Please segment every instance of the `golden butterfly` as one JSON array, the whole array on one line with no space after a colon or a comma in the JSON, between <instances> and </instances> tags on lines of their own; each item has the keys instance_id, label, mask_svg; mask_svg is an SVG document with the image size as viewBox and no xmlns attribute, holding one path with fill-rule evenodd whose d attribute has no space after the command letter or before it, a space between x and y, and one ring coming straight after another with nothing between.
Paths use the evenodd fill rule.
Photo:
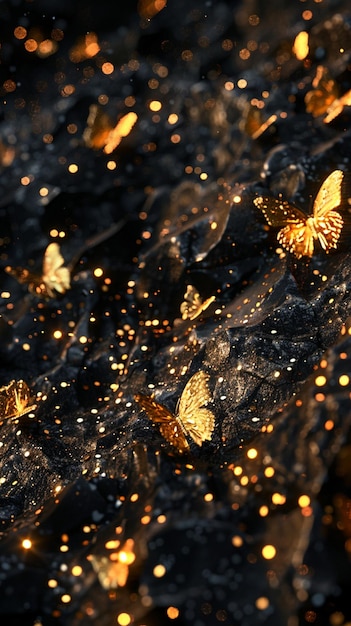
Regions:
<instances>
[{"instance_id":1,"label":"golden butterfly","mask_svg":"<svg viewBox=\"0 0 351 626\"><path fill-rule=\"evenodd\" d=\"M110 117L96 104L92 104L89 108L89 114L87 120L87 126L83 133L83 140L86 146L97 150L102 148L106 154L111 154L118 146L124 137L128 135L132 129L138 118L136 113L131 111L121 117L114 127Z\"/></svg>"},{"instance_id":2,"label":"golden butterfly","mask_svg":"<svg viewBox=\"0 0 351 626\"><path fill-rule=\"evenodd\" d=\"M98 556L91 554L88 558L98 576L99 581L102 587L107 590L114 589L125 586L129 575L129 567L135 560L136 556L134 552L134 540L130 538L125 541L125 542L117 552L113 552L108 556Z\"/></svg>"},{"instance_id":3,"label":"golden butterfly","mask_svg":"<svg viewBox=\"0 0 351 626\"><path fill-rule=\"evenodd\" d=\"M271 197L258 197L253 200L254 204L261 210L270 226L280 228L276 238L283 248L292 253L299 259L304 256L313 257L315 241L319 241L321 248L327 253L333 248L337 247L343 225L343 218L335 209L342 203L341 186L344 173L340 170L334 170L323 182L314 200L313 207L313 215L307 215L299 209L288 202Z\"/></svg>"},{"instance_id":4,"label":"golden butterfly","mask_svg":"<svg viewBox=\"0 0 351 626\"><path fill-rule=\"evenodd\" d=\"M203 441L210 441L214 428L215 416L209 409L205 408L212 398L208 385L209 375L203 371L200 370L193 375L186 384L179 400L176 414L174 415L163 405L159 403L151 396L140 394L135 395L135 399L145 411L150 419L159 425L160 432L165 439L181 453L186 452L190 447L188 442L185 436L190 436L197 445L202 446Z\"/></svg>"},{"instance_id":5,"label":"golden butterfly","mask_svg":"<svg viewBox=\"0 0 351 626\"><path fill-rule=\"evenodd\" d=\"M28 284L29 290L37 295L45 295L50 297L54 297L56 292L63 294L70 288L70 272L68 268L64 266L64 259L61 254L59 245L55 242L48 245L44 254L42 270L42 276L39 276L26 269L20 268L13 268L9 266L5 268L8 273L16 278L21 283Z\"/></svg>"},{"instance_id":6,"label":"golden butterfly","mask_svg":"<svg viewBox=\"0 0 351 626\"><path fill-rule=\"evenodd\" d=\"M183 320L193 320L197 318L202 312L206 310L215 299L215 296L211 296L204 301L201 297L199 293L193 285L187 285L186 293L184 295L184 300L180 307L180 311Z\"/></svg>"},{"instance_id":7,"label":"golden butterfly","mask_svg":"<svg viewBox=\"0 0 351 626\"><path fill-rule=\"evenodd\" d=\"M307 92L305 96L306 111L317 117L326 114L323 120L325 123L329 123L339 115L343 110L345 106L351 106L351 89L342 95L336 82L329 73L328 69L321 65L317 67L316 74L312 82L313 89Z\"/></svg>"},{"instance_id":8,"label":"golden butterfly","mask_svg":"<svg viewBox=\"0 0 351 626\"><path fill-rule=\"evenodd\" d=\"M32 404L30 390L27 384L22 380L17 381L13 379L9 384L1 387L0 390L0 419L7 419L15 417L19 417L36 409L36 404Z\"/></svg>"}]
</instances>

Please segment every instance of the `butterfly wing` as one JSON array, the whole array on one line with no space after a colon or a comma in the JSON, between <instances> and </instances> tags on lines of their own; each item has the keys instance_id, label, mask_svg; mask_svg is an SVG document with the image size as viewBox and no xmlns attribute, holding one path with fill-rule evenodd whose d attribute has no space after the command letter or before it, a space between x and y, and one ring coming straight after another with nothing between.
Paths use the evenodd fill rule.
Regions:
<instances>
[{"instance_id":1,"label":"butterfly wing","mask_svg":"<svg viewBox=\"0 0 351 626\"><path fill-rule=\"evenodd\" d=\"M208 385L209 375L201 370L191 377L185 386L179 402L178 412L179 418L186 432L190 435L197 445L201 446L204 440L211 440L212 434L214 428L215 418L214 414L208 409L204 407L212 398Z\"/></svg>"},{"instance_id":2,"label":"butterfly wing","mask_svg":"<svg viewBox=\"0 0 351 626\"><path fill-rule=\"evenodd\" d=\"M260 196L253 199L253 201L256 207L260 209L269 225L273 227L281 228L289 224L294 225L298 225L306 221L306 216L301 210L287 202L273 197Z\"/></svg>"},{"instance_id":3,"label":"butterfly wing","mask_svg":"<svg viewBox=\"0 0 351 626\"><path fill-rule=\"evenodd\" d=\"M286 201L282 201L272 197L258 197L254 199L254 204L261 210L269 225L275 227L281 228L277 235L277 240L282 247L292 253L298 258L300 258L305 255L312 256L314 245L313 236L310 228L307 223L307 216L299 209Z\"/></svg>"},{"instance_id":4,"label":"butterfly wing","mask_svg":"<svg viewBox=\"0 0 351 626\"><path fill-rule=\"evenodd\" d=\"M17 381L13 380L7 385L0 388L0 406L1 414L0 418L7 419L14 417L19 417L34 410L36 408L36 404L30 404L30 390L27 384L22 380Z\"/></svg>"},{"instance_id":5,"label":"butterfly wing","mask_svg":"<svg viewBox=\"0 0 351 626\"><path fill-rule=\"evenodd\" d=\"M49 296L53 297L55 290L60 293L65 293L66 289L70 289L70 273L67 267L63 267L64 259L60 252L60 246L56 243L50 243L45 251L43 262L43 280Z\"/></svg>"},{"instance_id":6,"label":"butterfly wing","mask_svg":"<svg viewBox=\"0 0 351 626\"><path fill-rule=\"evenodd\" d=\"M335 170L328 176L322 184L315 198L313 208L313 214L314 218L320 218L327 215L341 204L342 197L341 194L341 186L344 172L340 170Z\"/></svg>"},{"instance_id":7,"label":"butterfly wing","mask_svg":"<svg viewBox=\"0 0 351 626\"><path fill-rule=\"evenodd\" d=\"M151 396L141 394L137 394L135 397L136 402L144 409L151 421L159 425L159 429L163 437L180 452L183 452L189 448L189 445L186 439L180 422L177 417L173 416L171 412L163 405L159 403Z\"/></svg>"},{"instance_id":8,"label":"butterfly wing","mask_svg":"<svg viewBox=\"0 0 351 626\"><path fill-rule=\"evenodd\" d=\"M323 249L327 252L332 248L336 248L341 232L343 225L343 218L335 209L340 205L342 200L341 187L344 173L340 170L335 170L328 176L322 184L315 198L313 208L313 221L317 236Z\"/></svg>"}]
</instances>

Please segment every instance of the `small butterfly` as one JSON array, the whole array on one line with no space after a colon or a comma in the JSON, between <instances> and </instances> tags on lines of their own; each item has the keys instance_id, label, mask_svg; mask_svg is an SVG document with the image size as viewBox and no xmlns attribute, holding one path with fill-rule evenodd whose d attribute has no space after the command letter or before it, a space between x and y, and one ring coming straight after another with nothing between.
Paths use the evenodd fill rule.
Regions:
<instances>
[{"instance_id":1,"label":"small butterfly","mask_svg":"<svg viewBox=\"0 0 351 626\"><path fill-rule=\"evenodd\" d=\"M106 590L114 589L125 586L129 575L129 568L128 564L117 561L111 561L107 556L100 556L90 555L89 558L94 570L97 574L101 587Z\"/></svg>"},{"instance_id":2,"label":"small butterfly","mask_svg":"<svg viewBox=\"0 0 351 626\"><path fill-rule=\"evenodd\" d=\"M180 306L180 311L183 320L193 320L197 318L201 313L209 307L211 303L215 300L215 296L211 296L204 301L193 285L187 285L186 293L184 295L184 302Z\"/></svg>"},{"instance_id":3,"label":"small butterfly","mask_svg":"<svg viewBox=\"0 0 351 626\"><path fill-rule=\"evenodd\" d=\"M70 288L70 272L68 268L64 266L64 259L61 254L59 245L56 243L50 243L45 251L43 260L42 275L41 277L33 273L26 269L7 267L5 269L8 273L16 278L19 282L28 284L29 290L37 295L46 295L50 297L54 297L56 292L63 294Z\"/></svg>"},{"instance_id":4,"label":"small butterfly","mask_svg":"<svg viewBox=\"0 0 351 626\"><path fill-rule=\"evenodd\" d=\"M12 380L9 384L1 387L0 390L0 419L8 419L14 417L19 417L34 410L37 406L35 404L31 404L30 391L28 385L22 380L17 381Z\"/></svg>"},{"instance_id":5,"label":"small butterfly","mask_svg":"<svg viewBox=\"0 0 351 626\"><path fill-rule=\"evenodd\" d=\"M269 225L280 229L277 235L277 240L282 247L291 252L299 259L304 256L313 257L314 243L316 239L327 254L332 248L336 248L343 225L343 218L335 209L342 203L341 186L344 173L340 170L334 170L323 182L315 198L313 205L313 215L307 215L299 209L288 202L271 197L258 197L253 200L255 206L261 210Z\"/></svg>"},{"instance_id":6,"label":"small butterfly","mask_svg":"<svg viewBox=\"0 0 351 626\"><path fill-rule=\"evenodd\" d=\"M135 396L135 399L146 412L149 418L154 422L159 424L160 431L164 438L181 453L187 451L190 447L185 435L188 435L192 438L197 445L201 446L204 441L211 440L214 427L215 418L213 412L204 407L211 401L211 394L207 384L209 379L209 375L200 370L193 375L186 384L179 401L176 415L174 415L163 405L159 403L151 396L139 394Z\"/></svg>"},{"instance_id":7,"label":"small butterfly","mask_svg":"<svg viewBox=\"0 0 351 626\"><path fill-rule=\"evenodd\" d=\"M315 77L312 82L313 89L305 94L306 111L310 113L315 117L326 114L322 121L327 124L334 120L337 116L341 114L345 106L351 106L351 89L340 96L340 90L336 82L330 75L328 70L323 66L318 66Z\"/></svg>"},{"instance_id":8,"label":"small butterfly","mask_svg":"<svg viewBox=\"0 0 351 626\"><path fill-rule=\"evenodd\" d=\"M87 126L83 133L83 140L86 146L95 149L103 149L106 154L111 154L118 146L124 137L128 135L132 129L138 118L136 113L131 111L121 117L115 126L109 116L96 104L92 104L89 108L89 114L87 120Z\"/></svg>"}]
</instances>

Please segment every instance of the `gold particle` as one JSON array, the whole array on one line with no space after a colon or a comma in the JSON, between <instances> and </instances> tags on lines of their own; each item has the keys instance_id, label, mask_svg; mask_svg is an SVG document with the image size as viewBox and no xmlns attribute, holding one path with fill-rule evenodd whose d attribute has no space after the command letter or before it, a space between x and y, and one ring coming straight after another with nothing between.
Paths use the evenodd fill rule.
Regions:
<instances>
[{"instance_id":1,"label":"gold particle","mask_svg":"<svg viewBox=\"0 0 351 626\"><path fill-rule=\"evenodd\" d=\"M286 500L286 496L277 492L272 495L272 500L273 504L277 505L281 505L285 504Z\"/></svg>"},{"instance_id":2,"label":"gold particle","mask_svg":"<svg viewBox=\"0 0 351 626\"><path fill-rule=\"evenodd\" d=\"M349 384L350 380L349 376L345 374L339 377L339 382L340 386L347 386Z\"/></svg>"},{"instance_id":3,"label":"gold particle","mask_svg":"<svg viewBox=\"0 0 351 626\"><path fill-rule=\"evenodd\" d=\"M79 169L77 164L73 163L68 166L68 171L73 174L78 172L78 168Z\"/></svg>"},{"instance_id":4,"label":"gold particle","mask_svg":"<svg viewBox=\"0 0 351 626\"><path fill-rule=\"evenodd\" d=\"M316 377L315 382L316 386L321 387L325 385L327 381L326 377L324 375L320 375Z\"/></svg>"},{"instance_id":5,"label":"gold particle","mask_svg":"<svg viewBox=\"0 0 351 626\"><path fill-rule=\"evenodd\" d=\"M307 495L301 495L298 500L298 505L302 508L308 507L310 504L310 497Z\"/></svg>"},{"instance_id":6,"label":"gold particle","mask_svg":"<svg viewBox=\"0 0 351 626\"><path fill-rule=\"evenodd\" d=\"M27 31L24 27L20 26L19 26L14 29L14 35L16 38L17 39L24 39L27 35Z\"/></svg>"},{"instance_id":7,"label":"gold particle","mask_svg":"<svg viewBox=\"0 0 351 626\"><path fill-rule=\"evenodd\" d=\"M162 107L162 103L161 102L157 100L154 100L150 102L149 107L151 111L156 112L160 111Z\"/></svg>"},{"instance_id":8,"label":"gold particle","mask_svg":"<svg viewBox=\"0 0 351 626\"><path fill-rule=\"evenodd\" d=\"M164 565L160 564L159 564L155 566L153 570L153 574L156 578L160 578L164 576L166 572L166 569Z\"/></svg>"},{"instance_id":9,"label":"gold particle","mask_svg":"<svg viewBox=\"0 0 351 626\"><path fill-rule=\"evenodd\" d=\"M265 517L267 516L269 512L269 508L265 505L262 505L259 510L259 514L261 517Z\"/></svg>"},{"instance_id":10,"label":"gold particle","mask_svg":"<svg viewBox=\"0 0 351 626\"><path fill-rule=\"evenodd\" d=\"M258 451L254 448L250 448L247 452L247 457L252 460L258 457Z\"/></svg>"},{"instance_id":11,"label":"gold particle","mask_svg":"<svg viewBox=\"0 0 351 626\"><path fill-rule=\"evenodd\" d=\"M257 599L255 603L257 609L260 610L266 610L269 606L269 599L266 597L263 596L258 598Z\"/></svg>"},{"instance_id":12,"label":"gold particle","mask_svg":"<svg viewBox=\"0 0 351 626\"><path fill-rule=\"evenodd\" d=\"M273 559L275 557L276 553L276 549L273 545L269 544L266 544L262 549L262 555L264 559L269 560Z\"/></svg>"},{"instance_id":13,"label":"gold particle","mask_svg":"<svg viewBox=\"0 0 351 626\"><path fill-rule=\"evenodd\" d=\"M29 550L32 546L32 542L31 540L27 538L22 541L22 546L25 550Z\"/></svg>"},{"instance_id":14,"label":"gold particle","mask_svg":"<svg viewBox=\"0 0 351 626\"><path fill-rule=\"evenodd\" d=\"M65 604L69 603L71 600L71 596L68 594L63 594L61 597L61 601Z\"/></svg>"},{"instance_id":15,"label":"gold particle","mask_svg":"<svg viewBox=\"0 0 351 626\"><path fill-rule=\"evenodd\" d=\"M167 615L169 619L176 619L179 615L179 609L175 607L171 606L167 608Z\"/></svg>"},{"instance_id":16,"label":"gold particle","mask_svg":"<svg viewBox=\"0 0 351 626\"><path fill-rule=\"evenodd\" d=\"M231 541L233 546L236 547L241 547L243 544L243 539L238 535L234 535L236 536L233 536Z\"/></svg>"},{"instance_id":17,"label":"gold particle","mask_svg":"<svg viewBox=\"0 0 351 626\"><path fill-rule=\"evenodd\" d=\"M77 565L72 567L72 575L75 576L80 576L82 574L83 570L81 566Z\"/></svg>"},{"instance_id":18,"label":"gold particle","mask_svg":"<svg viewBox=\"0 0 351 626\"><path fill-rule=\"evenodd\" d=\"M113 64L109 62L104 62L101 68L102 71L105 75L109 75L113 73L115 68Z\"/></svg>"}]
</instances>

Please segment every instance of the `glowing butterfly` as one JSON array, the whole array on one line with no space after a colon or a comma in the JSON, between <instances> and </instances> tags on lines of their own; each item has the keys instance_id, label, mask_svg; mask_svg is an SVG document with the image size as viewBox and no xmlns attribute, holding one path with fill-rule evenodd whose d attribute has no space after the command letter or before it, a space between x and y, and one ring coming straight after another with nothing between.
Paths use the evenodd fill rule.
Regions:
<instances>
[{"instance_id":1,"label":"glowing butterfly","mask_svg":"<svg viewBox=\"0 0 351 626\"><path fill-rule=\"evenodd\" d=\"M61 254L59 245L56 243L51 243L46 249L44 254L42 272L42 276L40 277L34 274L27 269L7 267L5 269L8 273L14 276L19 282L28 284L30 291L38 295L47 295L54 298L56 292L63 294L70 288L70 272L68 268L64 266L64 259Z\"/></svg>"},{"instance_id":2,"label":"glowing butterfly","mask_svg":"<svg viewBox=\"0 0 351 626\"><path fill-rule=\"evenodd\" d=\"M186 293L184 295L184 302L180 306L180 310L183 320L193 320L201 314L205 310L206 310L215 299L215 296L211 296L204 301L193 285L187 285Z\"/></svg>"},{"instance_id":3,"label":"glowing butterfly","mask_svg":"<svg viewBox=\"0 0 351 626\"><path fill-rule=\"evenodd\" d=\"M114 589L125 586L129 573L129 568L127 564L116 561L111 561L107 556L98 557L90 554L89 560L91 561L94 571L97 573L100 584L106 590Z\"/></svg>"},{"instance_id":4,"label":"glowing butterfly","mask_svg":"<svg viewBox=\"0 0 351 626\"><path fill-rule=\"evenodd\" d=\"M136 556L134 552L134 540L129 537L117 552L110 553L108 557L104 556L89 555L88 559L92 564L94 571L97 573L99 581L102 587L107 590L125 586L129 575L129 567L135 560Z\"/></svg>"},{"instance_id":5,"label":"glowing butterfly","mask_svg":"<svg viewBox=\"0 0 351 626\"><path fill-rule=\"evenodd\" d=\"M271 197L258 197L254 199L254 205L261 210L270 226L281 228L276 236L279 244L298 258L305 256L312 257L314 250L314 241L318 240L323 250L328 253L332 248L336 248L343 225L343 217L335 210L341 203L341 186L344 173L340 170L335 170L323 182L315 198L313 205L313 215L309 216L288 202Z\"/></svg>"},{"instance_id":6,"label":"glowing butterfly","mask_svg":"<svg viewBox=\"0 0 351 626\"><path fill-rule=\"evenodd\" d=\"M28 385L22 380L17 381L12 380L9 384L1 387L0 390L0 419L8 419L14 417L19 417L34 410L37 406L35 404L31 404L30 391Z\"/></svg>"},{"instance_id":7,"label":"glowing butterfly","mask_svg":"<svg viewBox=\"0 0 351 626\"><path fill-rule=\"evenodd\" d=\"M177 449L180 454L190 449L190 447L185 435L189 435L197 445L201 446L204 441L211 441L215 418L213 413L205 407L211 399L211 395L207 383L209 379L209 375L200 370L191 377L185 386L179 401L177 413L174 415L163 405L159 403L151 396L139 394L135 396L135 399L146 412L148 416L151 420L159 425L160 432L167 441Z\"/></svg>"},{"instance_id":8,"label":"glowing butterfly","mask_svg":"<svg viewBox=\"0 0 351 626\"><path fill-rule=\"evenodd\" d=\"M278 120L277 115L274 114L270 116L265 120L263 118L262 110L249 104L247 108L246 113L245 119L243 127L245 132L253 139L257 139L273 124Z\"/></svg>"},{"instance_id":9,"label":"glowing butterfly","mask_svg":"<svg viewBox=\"0 0 351 626\"><path fill-rule=\"evenodd\" d=\"M312 82L313 90L306 93L305 97L306 111L317 117L326 114L323 120L325 123L329 123L339 115L343 110L345 106L351 106L351 89L341 96L337 84L334 79L330 76L329 71L323 66L318 66L315 77Z\"/></svg>"},{"instance_id":10,"label":"glowing butterfly","mask_svg":"<svg viewBox=\"0 0 351 626\"><path fill-rule=\"evenodd\" d=\"M124 137L128 135L132 129L138 118L135 112L130 111L126 115L122 116L114 127L109 116L99 107L93 103L89 108L89 114L87 120L87 126L83 133L83 140L87 146L95 149L99 149L103 148L105 154L111 154L118 146Z\"/></svg>"}]
</instances>

